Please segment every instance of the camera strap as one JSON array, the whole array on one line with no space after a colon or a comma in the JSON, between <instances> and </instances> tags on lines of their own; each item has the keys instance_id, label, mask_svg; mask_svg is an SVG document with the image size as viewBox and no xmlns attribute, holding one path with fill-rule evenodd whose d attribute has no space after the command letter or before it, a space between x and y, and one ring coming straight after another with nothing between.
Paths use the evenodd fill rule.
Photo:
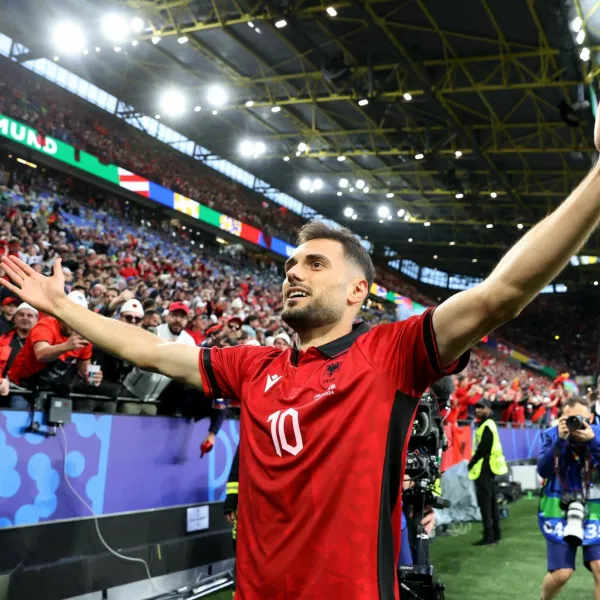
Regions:
<instances>
[{"instance_id":1,"label":"camera strap","mask_svg":"<svg viewBox=\"0 0 600 600\"><path fill-rule=\"evenodd\" d=\"M572 453L576 461L580 463L580 474L582 485L582 492L585 500L587 500L587 496L591 480L591 453L587 447L583 449L583 454L581 455L577 454L571 447L568 447L568 451ZM556 448L554 454L554 467L555 473L558 478L562 488L565 491L570 491L568 485L565 484L565 472L560 469L560 448Z\"/></svg>"}]
</instances>

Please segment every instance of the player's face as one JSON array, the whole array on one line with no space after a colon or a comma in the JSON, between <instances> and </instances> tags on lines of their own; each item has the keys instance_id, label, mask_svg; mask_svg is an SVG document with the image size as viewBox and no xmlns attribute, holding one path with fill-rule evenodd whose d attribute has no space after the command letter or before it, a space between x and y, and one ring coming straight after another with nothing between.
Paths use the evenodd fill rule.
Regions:
<instances>
[{"instance_id":1,"label":"player's face","mask_svg":"<svg viewBox=\"0 0 600 600\"><path fill-rule=\"evenodd\" d=\"M360 270L346 260L342 244L334 240L316 239L300 245L286 263L286 278L283 284L283 304L282 319L296 330L308 330L334 324L340 321L349 308L354 312L356 304L361 303L365 295L366 282L362 280L364 285L360 285L361 277Z\"/></svg>"}]
</instances>

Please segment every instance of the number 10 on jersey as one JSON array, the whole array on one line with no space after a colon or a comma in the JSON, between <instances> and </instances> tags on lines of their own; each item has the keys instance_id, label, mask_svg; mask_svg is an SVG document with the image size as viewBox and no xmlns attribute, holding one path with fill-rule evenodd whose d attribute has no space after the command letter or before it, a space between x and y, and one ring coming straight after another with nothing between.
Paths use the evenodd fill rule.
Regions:
<instances>
[{"instance_id":1,"label":"number 10 on jersey","mask_svg":"<svg viewBox=\"0 0 600 600\"><path fill-rule=\"evenodd\" d=\"M271 431L272 439L277 455L282 457L282 449L293 455L297 455L303 448L303 442L299 424L299 414L295 409L291 408L283 412L280 410L273 413L268 417L267 422L271 422ZM296 444L292 445L288 442L285 430L285 422L288 416L291 420Z\"/></svg>"}]
</instances>

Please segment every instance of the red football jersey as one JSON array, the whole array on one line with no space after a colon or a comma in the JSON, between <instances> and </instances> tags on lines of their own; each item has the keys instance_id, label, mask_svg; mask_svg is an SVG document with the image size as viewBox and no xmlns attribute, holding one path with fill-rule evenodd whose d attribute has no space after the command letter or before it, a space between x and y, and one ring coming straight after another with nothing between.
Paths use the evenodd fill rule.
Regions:
<instances>
[{"instance_id":1,"label":"red football jersey","mask_svg":"<svg viewBox=\"0 0 600 600\"><path fill-rule=\"evenodd\" d=\"M365 324L356 325L351 333L325 345L303 351L248 346L200 351L200 369L205 391L212 398L228 398L241 401L241 427L236 600L390 600L399 598L396 574L401 518L401 485L408 439L419 398L428 386L444 374L464 369L468 361L468 353L444 372L440 366L432 325L432 309L420 316L369 330Z\"/></svg>"}]
</instances>

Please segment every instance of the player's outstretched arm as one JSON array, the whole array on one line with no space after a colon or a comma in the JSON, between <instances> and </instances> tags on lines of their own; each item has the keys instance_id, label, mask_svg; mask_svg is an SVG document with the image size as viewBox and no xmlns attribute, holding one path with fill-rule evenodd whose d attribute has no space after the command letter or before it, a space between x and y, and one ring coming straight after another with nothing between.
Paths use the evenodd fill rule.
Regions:
<instances>
[{"instance_id":1,"label":"player's outstretched arm","mask_svg":"<svg viewBox=\"0 0 600 600\"><path fill-rule=\"evenodd\" d=\"M563 270L572 256L579 251L600 221L600 167L597 163L588 175L562 204L552 213L530 230L504 257L485 281L478 286L455 295L439 306L433 314L433 325L441 362L444 367L450 365L465 351L504 322L516 317L531 300ZM600 111L595 124L595 146L600 149Z\"/></svg>"},{"instance_id":2,"label":"player's outstretched arm","mask_svg":"<svg viewBox=\"0 0 600 600\"><path fill-rule=\"evenodd\" d=\"M101 316L70 301L64 291L64 278L60 259L55 260L52 277L47 277L38 273L21 260L13 256L2 258L2 267L10 278L10 282L0 278L0 284L19 296L25 301L41 311L56 317L65 323L86 339L103 350L145 370L158 372L197 388L203 389L198 364L199 356L199 348L182 344L164 342L154 335L138 327Z\"/></svg>"}]
</instances>

